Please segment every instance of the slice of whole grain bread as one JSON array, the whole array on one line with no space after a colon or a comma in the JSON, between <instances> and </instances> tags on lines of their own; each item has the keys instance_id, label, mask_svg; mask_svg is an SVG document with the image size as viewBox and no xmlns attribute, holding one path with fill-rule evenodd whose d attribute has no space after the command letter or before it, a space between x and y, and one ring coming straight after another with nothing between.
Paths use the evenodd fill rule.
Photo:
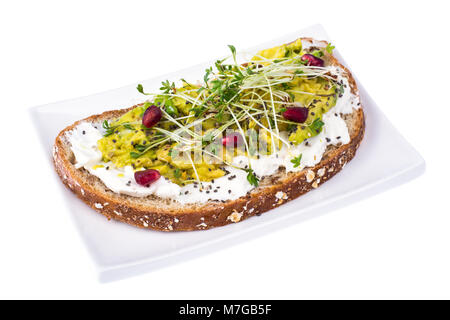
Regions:
<instances>
[{"instance_id":1,"label":"slice of whole grain bread","mask_svg":"<svg viewBox=\"0 0 450 320\"><path fill-rule=\"evenodd\" d=\"M63 183L85 203L108 218L113 219L139 227L164 231L177 231L202 230L241 221L255 215L259 215L288 201L296 198L317 187L328 180L341 170L354 156L363 138L365 126L363 108L354 109L352 114L342 115L349 129L350 140L348 144L337 146L328 146L322 159L316 166L297 172L286 173L282 167L273 175L265 177L260 181L260 185L239 199L226 201L210 201L206 203L190 204L184 205L172 200L149 196L141 198L115 193L108 189L101 180L84 169L75 169L75 158L65 134L82 122L97 123L100 127L102 121L116 119L136 106L126 109L109 111L78 121L64 129L56 138L53 150L53 156L55 168ZM324 58L330 64L340 66L346 73L352 92L359 95L356 84L350 72L337 61L335 57L330 54L326 53ZM325 47L328 42L315 40L308 38L302 38L302 42L315 47Z\"/></svg>"}]
</instances>

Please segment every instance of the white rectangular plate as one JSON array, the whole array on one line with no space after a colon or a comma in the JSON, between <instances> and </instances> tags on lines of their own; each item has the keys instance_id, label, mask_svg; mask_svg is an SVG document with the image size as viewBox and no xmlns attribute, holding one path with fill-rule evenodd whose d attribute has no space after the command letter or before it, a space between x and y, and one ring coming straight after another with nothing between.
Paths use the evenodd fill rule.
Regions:
<instances>
[{"instance_id":1,"label":"white rectangular plate","mask_svg":"<svg viewBox=\"0 0 450 320\"><path fill-rule=\"evenodd\" d=\"M361 85L358 83L366 117L366 131L364 139L355 157L339 174L316 190L266 213L259 217L254 217L240 223L205 231L167 233L140 229L113 221L108 221L101 215L94 212L60 183L62 191L82 237L99 270L100 281L110 281L145 272L239 243L243 241L305 220L343 206L406 182L420 175L425 170L425 163L423 159L396 130L386 118ZM108 110L129 107L146 99L136 91L136 84L87 97L31 108L30 112L50 162L52 144L57 134L67 126L82 118ZM212 62L208 62L185 70L142 82L146 90L157 89L162 81L167 79L176 80L180 78L193 79L200 79L204 71ZM251 52L291 41L303 36L308 36L318 39L330 40L321 26L313 26L247 50Z\"/></svg>"}]
</instances>

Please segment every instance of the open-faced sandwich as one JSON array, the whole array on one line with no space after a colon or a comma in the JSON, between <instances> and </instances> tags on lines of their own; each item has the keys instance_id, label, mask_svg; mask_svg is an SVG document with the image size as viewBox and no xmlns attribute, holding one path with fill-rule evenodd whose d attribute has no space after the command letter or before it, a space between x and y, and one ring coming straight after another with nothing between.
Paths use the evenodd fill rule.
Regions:
<instances>
[{"instance_id":1,"label":"open-faced sandwich","mask_svg":"<svg viewBox=\"0 0 450 320\"><path fill-rule=\"evenodd\" d=\"M148 101L127 109L109 111L78 121L65 129L57 136L53 151L55 168L62 181L84 202L107 217L140 227L165 231L201 230L237 222L265 212L316 188L339 172L354 156L364 134L364 116L356 84L351 74L332 54L333 47L328 42L302 38L293 42L261 51L246 61L241 61L232 45L230 56L207 69L201 82L188 81L182 78L179 83L164 81L158 92L148 92L139 84L137 90L148 97Z\"/></svg>"}]
</instances>

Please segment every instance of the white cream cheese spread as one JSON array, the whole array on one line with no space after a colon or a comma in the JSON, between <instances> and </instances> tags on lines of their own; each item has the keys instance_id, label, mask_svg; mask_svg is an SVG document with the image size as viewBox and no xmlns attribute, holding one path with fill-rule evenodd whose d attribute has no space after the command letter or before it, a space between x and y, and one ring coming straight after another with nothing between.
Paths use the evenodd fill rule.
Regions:
<instances>
[{"instance_id":1,"label":"white cream cheese spread","mask_svg":"<svg viewBox=\"0 0 450 320\"><path fill-rule=\"evenodd\" d=\"M104 132L100 125L82 122L66 134L76 161L75 168L83 168L98 178L113 192L139 197L154 195L159 197L172 199L181 203L202 203L212 200L232 200L241 197L254 188L247 180L247 172L228 166L223 167L230 173L211 182L193 183L184 186L180 186L162 177L148 187L142 186L135 182L133 169L130 165L119 169L110 162L106 163L102 161L102 155L97 145L97 141L102 138ZM287 172L299 171L307 167L311 167L320 162L328 145L348 144L350 140L349 132L346 124L341 115L350 114L354 109L359 108L359 98L351 92L347 78L341 77L337 81L342 81L344 90L342 96L338 98L336 105L323 115L323 130L316 136L308 139L299 144L288 147L284 145L277 153L269 155L260 155L258 159L251 159L251 167L257 176L261 177L273 174L281 167L285 168ZM248 164L248 158L244 156L233 157L233 165L243 168ZM301 154L301 164L295 168L291 160Z\"/></svg>"}]
</instances>

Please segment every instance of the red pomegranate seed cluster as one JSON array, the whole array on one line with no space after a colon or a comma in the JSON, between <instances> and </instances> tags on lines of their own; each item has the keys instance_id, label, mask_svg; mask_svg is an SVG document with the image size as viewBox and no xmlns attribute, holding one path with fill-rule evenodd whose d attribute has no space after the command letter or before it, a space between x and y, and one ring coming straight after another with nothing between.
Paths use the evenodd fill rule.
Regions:
<instances>
[{"instance_id":1,"label":"red pomegranate seed cluster","mask_svg":"<svg viewBox=\"0 0 450 320\"><path fill-rule=\"evenodd\" d=\"M242 135L238 133L232 133L222 138L222 145L225 147L237 147L242 145L244 141Z\"/></svg>"},{"instance_id":2,"label":"red pomegranate seed cluster","mask_svg":"<svg viewBox=\"0 0 450 320\"><path fill-rule=\"evenodd\" d=\"M324 65L324 60L315 56L311 54L304 54L301 58L302 61L307 61L307 66L312 66L323 67Z\"/></svg>"},{"instance_id":3,"label":"red pomegranate seed cluster","mask_svg":"<svg viewBox=\"0 0 450 320\"><path fill-rule=\"evenodd\" d=\"M285 119L295 122L300 123L304 123L308 117L309 109L305 107L288 107L282 114Z\"/></svg>"},{"instance_id":4,"label":"red pomegranate seed cluster","mask_svg":"<svg viewBox=\"0 0 450 320\"><path fill-rule=\"evenodd\" d=\"M134 173L135 181L140 185L148 187L150 185L156 181L161 177L161 175L158 170L152 169L147 169L149 170L137 171Z\"/></svg>"},{"instance_id":5,"label":"red pomegranate seed cluster","mask_svg":"<svg viewBox=\"0 0 450 320\"><path fill-rule=\"evenodd\" d=\"M154 105L152 105L146 109L143 116L142 123L145 127L150 128L152 127L159 122L162 116L162 112L161 112L160 108Z\"/></svg>"}]
</instances>

